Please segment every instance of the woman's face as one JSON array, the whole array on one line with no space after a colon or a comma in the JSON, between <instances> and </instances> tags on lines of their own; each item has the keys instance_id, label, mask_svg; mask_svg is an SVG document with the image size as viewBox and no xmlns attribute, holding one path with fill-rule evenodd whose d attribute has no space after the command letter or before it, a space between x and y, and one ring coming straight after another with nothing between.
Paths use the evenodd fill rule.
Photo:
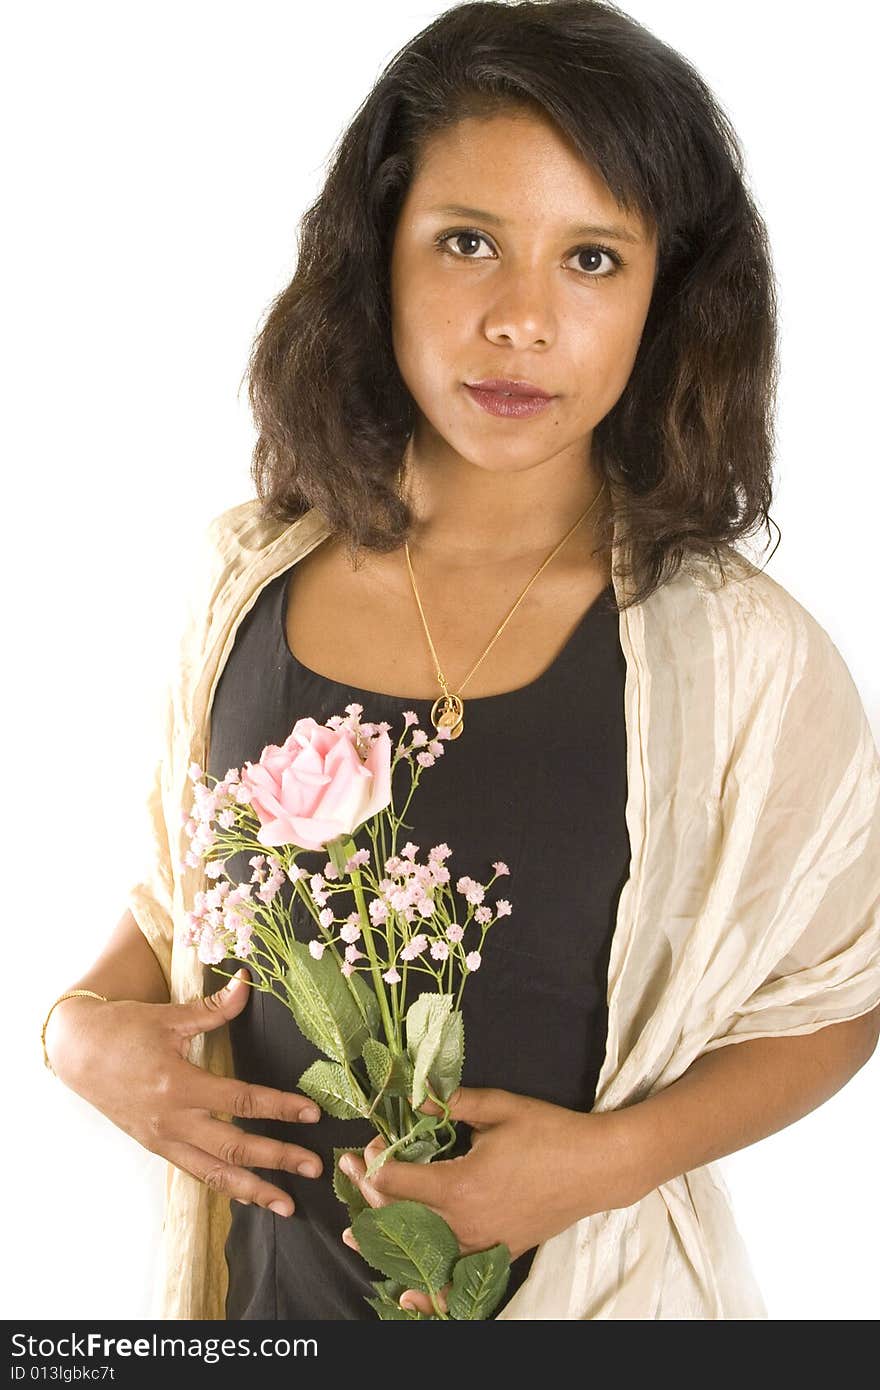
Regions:
<instances>
[{"instance_id":1,"label":"woman's face","mask_svg":"<svg viewBox=\"0 0 880 1390\"><path fill-rule=\"evenodd\" d=\"M630 376L651 299L657 261L655 236L633 215L624 215L600 177L592 172L553 124L537 115L509 114L465 119L431 139L405 199L394 235L390 273L393 347L400 372L418 408L416 440L455 450L461 457L488 469L525 468L568 449L588 456L591 431L616 403ZM553 395L550 405L530 417L500 416L484 409L466 384L489 378L524 380Z\"/></svg>"}]
</instances>

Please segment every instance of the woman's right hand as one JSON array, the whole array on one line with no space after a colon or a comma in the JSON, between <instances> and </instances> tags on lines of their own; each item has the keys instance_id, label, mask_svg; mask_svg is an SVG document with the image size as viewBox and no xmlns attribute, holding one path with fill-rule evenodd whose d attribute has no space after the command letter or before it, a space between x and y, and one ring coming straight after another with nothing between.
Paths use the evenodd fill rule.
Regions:
<instances>
[{"instance_id":1,"label":"woman's right hand","mask_svg":"<svg viewBox=\"0 0 880 1390\"><path fill-rule=\"evenodd\" d=\"M102 1002L80 997L61 1004L55 1013L74 1005L69 1046L65 1043L60 1079L143 1146L236 1201L263 1206L286 1216L296 1207L290 1194L250 1171L250 1166L318 1177L323 1169L319 1155L296 1144L253 1134L211 1113L217 1111L242 1118L307 1123L321 1118L316 1103L306 1096L216 1075L187 1060L188 1043L193 1036L220 1027L242 1010L250 992L246 974L213 993L186 1004L158 1004L127 1000Z\"/></svg>"}]
</instances>

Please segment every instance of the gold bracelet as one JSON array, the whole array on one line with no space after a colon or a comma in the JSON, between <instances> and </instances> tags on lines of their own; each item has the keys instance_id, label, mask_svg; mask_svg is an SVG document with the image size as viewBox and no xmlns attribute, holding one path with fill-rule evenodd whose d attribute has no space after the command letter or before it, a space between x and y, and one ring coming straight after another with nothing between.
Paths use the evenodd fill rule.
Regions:
<instances>
[{"instance_id":1,"label":"gold bracelet","mask_svg":"<svg viewBox=\"0 0 880 1390\"><path fill-rule=\"evenodd\" d=\"M103 1002L110 1002L107 997L87 989L75 989L59 996L52 1005L44 1021L41 1034L44 1064L53 1074L58 1076L50 1062L46 1048L46 1033L49 1020L54 1009L59 1003L68 998L81 996L92 997Z\"/></svg>"}]
</instances>

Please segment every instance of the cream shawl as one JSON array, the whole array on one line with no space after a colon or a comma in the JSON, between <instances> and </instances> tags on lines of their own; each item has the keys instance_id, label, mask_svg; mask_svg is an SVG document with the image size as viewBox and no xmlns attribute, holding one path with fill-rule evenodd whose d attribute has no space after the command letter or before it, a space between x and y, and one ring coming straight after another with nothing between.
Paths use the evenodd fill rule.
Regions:
<instances>
[{"instance_id":1,"label":"cream shawl","mask_svg":"<svg viewBox=\"0 0 880 1390\"><path fill-rule=\"evenodd\" d=\"M607 1051L598 1081L594 1110L624 1107L672 1084L702 1052L754 1037L805 1033L867 1012L880 1003L880 760L861 700L844 660L823 627L779 584L729 547L722 578L715 563L696 558L644 602L620 614L620 639L626 663L627 823L631 849L630 873L620 898L609 964ZM255 498L219 514L209 526L161 716L160 755L146 805L145 860L127 903L165 972L172 1001L188 1001L202 994L202 967L194 950L177 945L174 932L204 881L203 870L180 867L188 845L181 825L191 802L190 763L207 764L208 712L239 623L267 583L325 539L329 525L316 508L289 525L264 521ZM663 1184L632 1206L586 1217L538 1247L528 1279L499 1314L499 1319L767 1318L717 1165L708 1164ZM160 1272L152 1311L167 1319L223 1319L227 1281L224 1245L230 1222L229 1200L169 1163ZM190 1059L219 1074L233 1074L227 1028L194 1038ZM612 561L623 551L616 537Z\"/></svg>"}]
</instances>

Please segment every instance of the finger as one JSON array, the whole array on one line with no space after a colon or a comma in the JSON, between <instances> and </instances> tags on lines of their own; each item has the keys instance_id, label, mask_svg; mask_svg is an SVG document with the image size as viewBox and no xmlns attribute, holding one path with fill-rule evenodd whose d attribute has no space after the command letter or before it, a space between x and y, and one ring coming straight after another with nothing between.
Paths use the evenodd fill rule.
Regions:
<instances>
[{"instance_id":1,"label":"finger","mask_svg":"<svg viewBox=\"0 0 880 1390\"><path fill-rule=\"evenodd\" d=\"M406 1289L400 1296L399 1303L402 1308L409 1310L415 1309L429 1316L435 1315L436 1311L429 1295L420 1290ZM448 1313L447 1291L452 1287L450 1283L435 1295L439 1307L444 1313Z\"/></svg>"},{"instance_id":2,"label":"finger","mask_svg":"<svg viewBox=\"0 0 880 1390\"><path fill-rule=\"evenodd\" d=\"M249 1170L225 1163L215 1155L207 1153L188 1143L175 1141L163 1146L159 1152L177 1167L197 1178L212 1190L245 1203L275 1210L277 1215L290 1216L295 1209L294 1199L282 1189L268 1182Z\"/></svg>"},{"instance_id":3,"label":"finger","mask_svg":"<svg viewBox=\"0 0 880 1390\"><path fill-rule=\"evenodd\" d=\"M367 1168L371 1165L388 1146L381 1135L377 1135L367 1144L363 1152L363 1158Z\"/></svg>"},{"instance_id":4,"label":"finger","mask_svg":"<svg viewBox=\"0 0 880 1390\"><path fill-rule=\"evenodd\" d=\"M196 1035L217 1028L242 1011L250 997L250 975L243 966L230 981L215 992L184 1004L170 1006L167 1016L172 1028L182 1043Z\"/></svg>"},{"instance_id":5,"label":"finger","mask_svg":"<svg viewBox=\"0 0 880 1390\"><path fill-rule=\"evenodd\" d=\"M488 1125L501 1122L512 1113L515 1103L523 1098L500 1088L459 1087L446 1102L452 1120L462 1120L478 1130ZM433 1115L443 1114L442 1108L427 1098L419 1108L420 1112Z\"/></svg>"},{"instance_id":6,"label":"finger","mask_svg":"<svg viewBox=\"0 0 880 1390\"><path fill-rule=\"evenodd\" d=\"M363 1175L367 1169L359 1155L351 1155L353 1170L362 1193L373 1206L383 1205L395 1200L415 1200L434 1206L443 1202L453 1165L462 1162L461 1158L438 1161L432 1164L417 1164L388 1159L369 1181Z\"/></svg>"},{"instance_id":7,"label":"finger","mask_svg":"<svg viewBox=\"0 0 880 1390\"><path fill-rule=\"evenodd\" d=\"M360 1155L349 1153L340 1159L340 1168L355 1184L359 1189L362 1195L371 1207L380 1207L388 1204L391 1199L382 1195L376 1188L372 1181L365 1179L366 1165Z\"/></svg>"},{"instance_id":8,"label":"finger","mask_svg":"<svg viewBox=\"0 0 880 1390\"><path fill-rule=\"evenodd\" d=\"M360 1253L360 1247L352 1232L351 1227L347 1227L342 1234L342 1241L358 1253Z\"/></svg>"},{"instance_id":9,"label":"finger","mask_svg":"<svg viewBox=\"0 0 880 1390\"><path fill-rule=\"evenodd\" d=\"M189 1070L182 1096L182 1103L243 1119L266 1119L289 1123L314 1123L321 1118L320 1108L310 1098L300 1094L214 1075L191 1063L186 1063Z\"/></svg>"},{"instance_id":10,"label":"finger","mask_svg":"<svg viewBox=\"0 0 880 1390\"><path fill-rule=\"evenodd\" d=\"M252 1167L280 1170L314 1178L321 1174L323 1164L317 1154L305 1148L268 1137L252 1134L228 1123L210 1117L198 1119L191 1127L193 1143L234 1167Z\"/></svg>"}]
</instances>

